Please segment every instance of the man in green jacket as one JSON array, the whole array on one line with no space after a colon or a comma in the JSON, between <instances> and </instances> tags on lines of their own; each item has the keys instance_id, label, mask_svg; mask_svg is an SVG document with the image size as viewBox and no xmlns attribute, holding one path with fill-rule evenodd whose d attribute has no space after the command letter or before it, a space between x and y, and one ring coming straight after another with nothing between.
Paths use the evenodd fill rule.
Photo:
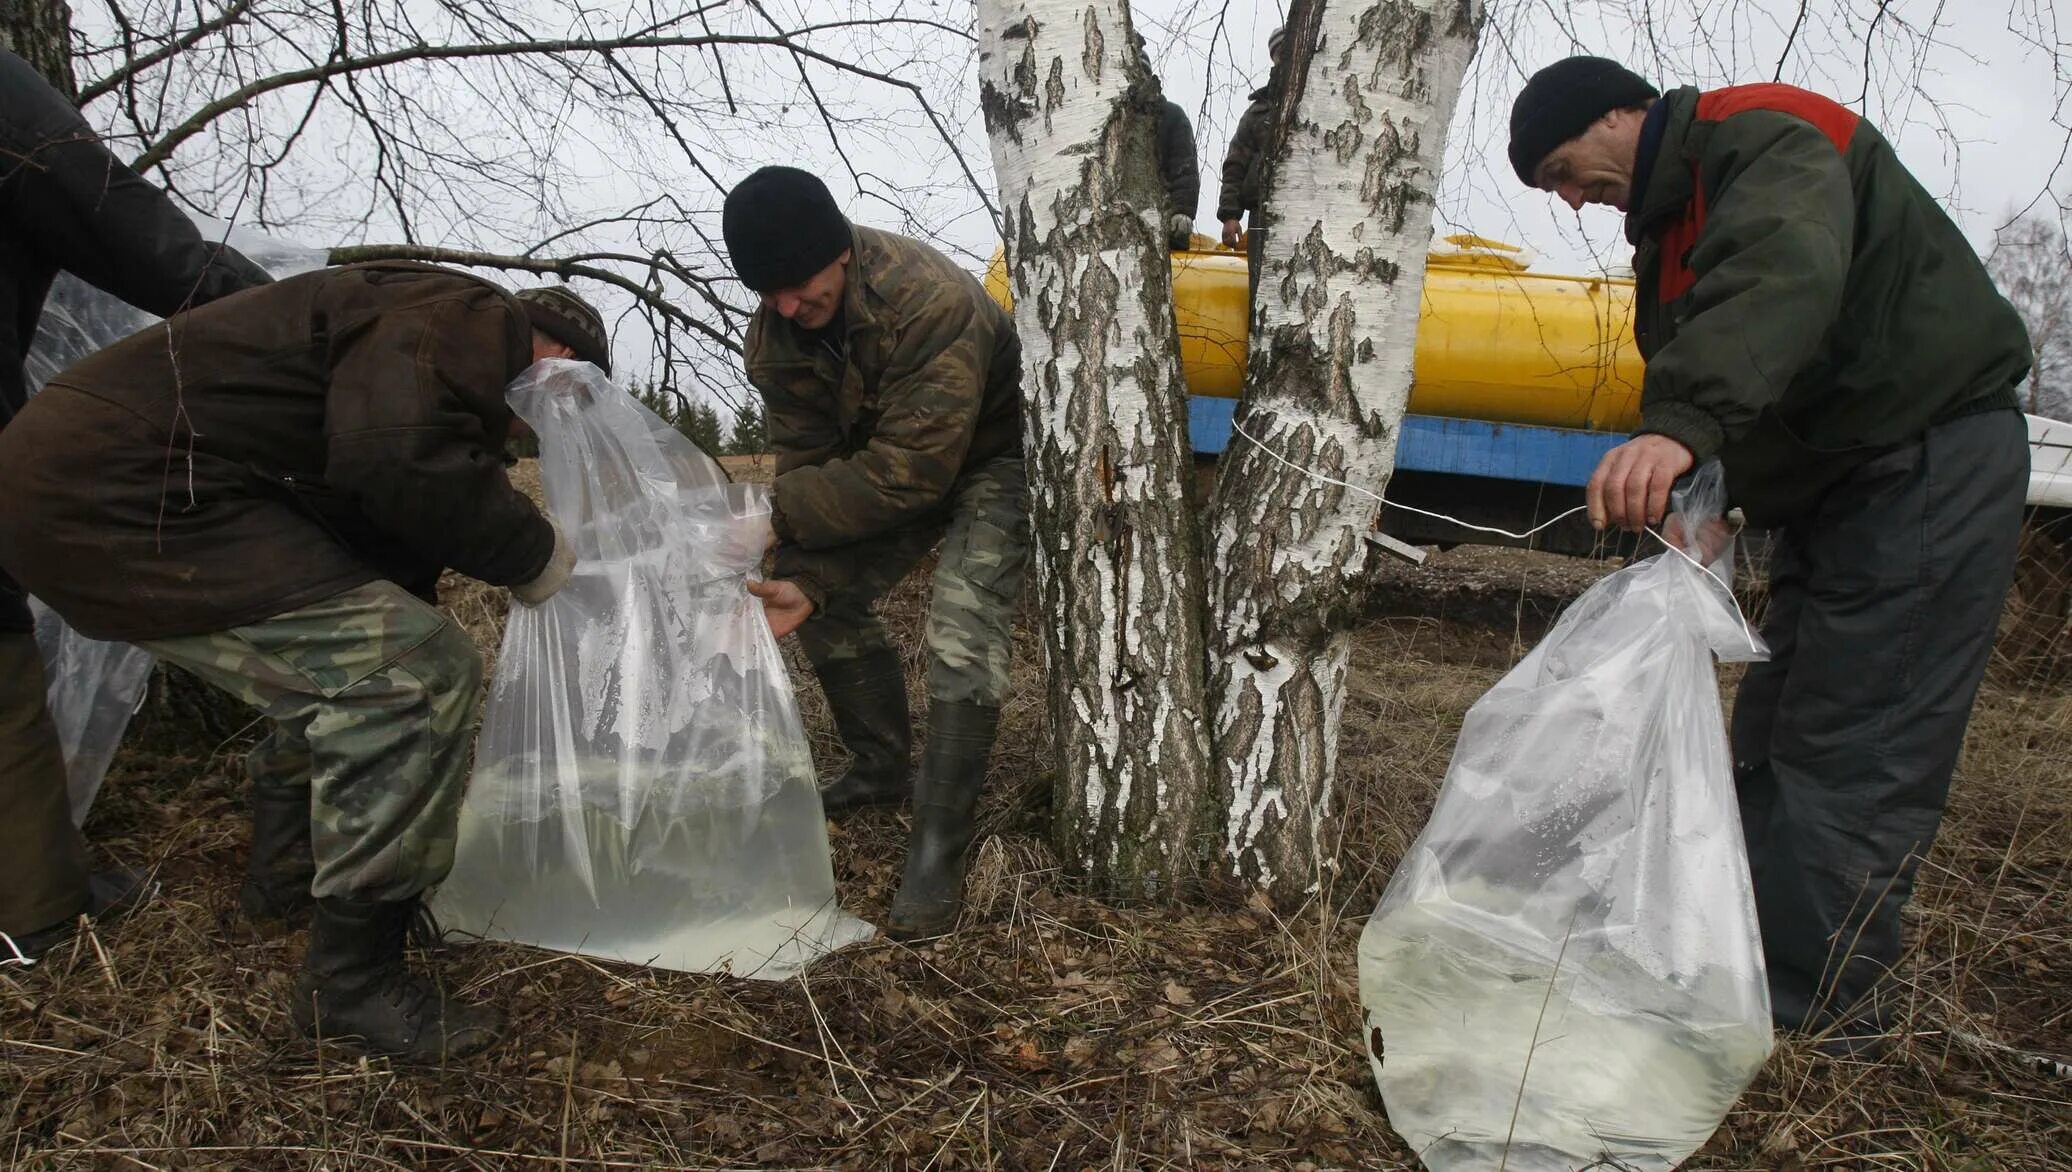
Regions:
<instances>
[{"instance_id":1,"label":"man in green jacket","mask_svg":"<svg viewBox=\"0 0 2072 1172\"><path fill-rule=\"evenodd\" d=\"M1775 529L1766 637L1772 658L1747 672L1735 705L1731 744L1777 1022L1788 1028L1830 1032L1830 1049L1874 1049L1894 1024L1889 974L1901 957L1901 912L1935 834L2012 573L2029 462L2015 388L2031 361L2025 329L1962 235L1871 123L1822 96L1776 83L1664 94L1612 61L1577 56L1547 67L1529 81L1513 108L1510 157L1519 178L1577 208L1592 202L1623 210L1637 278L1635 334L1646 362L1640 434L1606 455L1586 489L1593 524L1634 531L1664 522L1672 485L1701 461L1720 460L1732 498L1752 525Z\"/></svg>"},{"instance_id":2,"label":"man in green jacket","mask_svg":"<svg viewBox=\"0 0 2072 1172\"><path fill-rule=\"evenodd\" d=\"M1008 684L1012 620L1022 584L1028 538L1020 410L1020 345L1010 317L953 261L919 241L848 223L821 180L796 168L766 167L745 178L726 198L722 227L733 267L761 300L743 343L747 375L763 397L776 462L773 527L778 541L772 580L757 587L776 635L797 630L854 762L822 795L829 816L913 797L914 818L903 879L887 923L892 933L912 937L948 932L957 918L979 794ZM925 639L929 706L923 762L913 777L904 670L872 608L939 542L940 552Z\"/></svg>"},{"instance_id":3,"label":"man in green jacket","mask_svg":"<svg viewBox=\"0 0 2072 1172\"><path fill-rule=\"evenodd\" d=\"M398 261L321 270L229 296L132 336L62 371L0 434L0 564L85 636L133 642L265 713L272 730L248 760L257 799L248 906L280 913L314 902L309 942L290 1013L304 1032L430 1063L488 1047L502 1030L496 1011L463 1003L403 965L403 944L421 895L450 869L482 666L472 639L426 597L445 567L512 590L521 603L540 603L568 579L574 551L505 473L506 385L540 357L609 361L601 319L573 293L545 289L518 297L466 273ZM34 828L0 827L0 889L28 909L64 885L66 861ZM28 960L56 945L70 925L30 915L0 927Z\"/></svg>"}]
</instances>

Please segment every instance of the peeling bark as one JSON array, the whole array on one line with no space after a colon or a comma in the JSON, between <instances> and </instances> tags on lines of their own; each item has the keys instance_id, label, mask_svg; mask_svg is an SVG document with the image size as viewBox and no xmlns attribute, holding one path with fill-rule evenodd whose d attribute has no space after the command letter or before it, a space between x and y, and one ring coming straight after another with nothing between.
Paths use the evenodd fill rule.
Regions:
<instances>
[{"instance_id":1,"label":"peeling bark","mask_svg":"<svg viewBox=\"0 0 2072 1172\"><path fill-rule=\"evenodd\" d=\"M1266 200L1271 216L1239 427L1299 467L1381 493L1389 476L1410 383L1432 208L1447 130L1482 19L1481 0L1368 0L1364 3L1298 6L1289 22L1308 72L1276 150ZM1305 475L1236 437L1224 457L1211 524L1209 667L1219 794L1226 818L1221 867L1289 904L1318 889L1335 863L1333 790L1350 627L1363 607L1374 550L1364 539L1378 520L1378 501Z\"/></svg>"},{"instance_id":2,"label":"peeling bark","mask_svg":"<svg viewBox=\"0 0 2072 1172\"><path fill-rule=\"evenodd\" d=\"M1133 44L1125 0L979 0L981 97L1002 196L1016 321L1024 349L1025 428L1030 469L1032 527L1056 760L1054 839L1067 866L1113 896L1157 898L1185 889L1199 877L1211 837L1201 622L1205 594L1191 491L1191 465L1154 144L1157 86Z\"/></svg>"}]
</instances>

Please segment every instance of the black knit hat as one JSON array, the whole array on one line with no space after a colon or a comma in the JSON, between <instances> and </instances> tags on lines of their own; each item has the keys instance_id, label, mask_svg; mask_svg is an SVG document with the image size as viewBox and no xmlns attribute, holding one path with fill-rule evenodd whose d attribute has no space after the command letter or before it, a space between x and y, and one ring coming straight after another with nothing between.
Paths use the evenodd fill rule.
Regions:
<instances>
[{"instance_id":1,"label":"black knit hat","mask_svg":"<svg viewBox=\"0 0 2072 1172\"><path fill-rule=\"evenodd\" d=\"M566 287L552 286L517 291L514 296L522 304L533 327L553 339L568 345L579 359L593 363L608 375L611 369L610 345L601 315L585 300Z\"/></svg>"},{"instance_id":2,"label":"black knit hat","mask_svg":"<svg viewBox=\"0 0 2072 1172\"><path fill-rule=\"evenodd\" d=\"M1535 187L1534 174L1542 161L1555 149L1586 131L1593 122L1611 111L1641 106L1660 95L1655 87L1617 62L1594 56L1575 56L1553 63L1532 76L1513 103L1509 157L1521 182Z\"/></svg>"},{"instance_id":3,"label":"black knit hat","mask_svg":"<svg viewBox=\"0 0 2072 1172\"><path fill-rule=\"evenodd\" d=\"M726 197L723 212L723 234L732 265L744 285L759 293L797 286L835 262L851 245L850 227L824 183L814 175L790 166L766 166L745 177Z\"/></svg>"}]
</instances>

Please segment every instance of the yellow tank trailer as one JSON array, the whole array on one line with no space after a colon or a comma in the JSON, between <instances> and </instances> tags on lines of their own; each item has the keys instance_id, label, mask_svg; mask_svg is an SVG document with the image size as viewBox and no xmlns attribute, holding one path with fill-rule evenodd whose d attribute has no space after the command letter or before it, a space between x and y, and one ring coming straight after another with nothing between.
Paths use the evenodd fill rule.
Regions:
<instances>
[{"instance_id":1,"label":"yellow tank trailer","mask_svg":"<svg viewBox=\"0 0 2072 1172\"><path fill-rule=\"evenodd\" d=\"M1409 412L1403 420L1388 494L1392 503L1439 512L1476 524L1523 532L1581 502L1583 486L1604 452L1621 441L1637 422L1642 365L1631 335L1632 281L1620 277L1551 275L1532 272L1521 249L1469 235L1454 235L1433 248L1423 291ZM1197 453L1220 453L1233 441L1232 421L1247 356L1247 276L1244 255L1197 234L1192 250L1172 254L1175 305L1189 402L1190 441ZM1516 542L1393 507L1384 511L1383 529L1402 540L1439 544ZM1582 554L1625 550L1631 542L1602 540L1576 515L1534 536L1535 547ZM1004 306L1010 301L1004 258L996 255L986 277L987 290Z\"/></svg>"},{"instance_id":2,"label":"yellow tank trailer","mask_svg":"<svg viewBox=\"0 0 2072 1172\"><path fill-rule=\"evenodd\" d=\"M1642 364L1631 335L1632 281L1618 277L1534 274L1516 247L1468 235L1454 235L1432 251L1423 292L1410 411L1414 415L1622 433L1636 425ZM1247 275L1243 252L1220 249L1207 236L1195 236L1196 249L1172 254L1175 306L1184 376L1193 396L1233 399L1240 393L1247 350ZM1004 259L997 253L986 276L986 288L1003 306L1010 303Z\"/></svg>"}]
</instances>

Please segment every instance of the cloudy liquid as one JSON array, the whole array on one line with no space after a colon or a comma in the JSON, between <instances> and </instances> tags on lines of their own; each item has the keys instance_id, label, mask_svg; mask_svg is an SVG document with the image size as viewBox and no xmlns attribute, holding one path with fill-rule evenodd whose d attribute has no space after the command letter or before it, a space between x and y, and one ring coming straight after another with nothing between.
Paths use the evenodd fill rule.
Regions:
<instances>
[{"instance_id":1,"label":"cloudy liquid","mask_svg":"<svg viewBox=\"0 0 2072 1172\"><path fill-rule=\"evenodd\" d=\"M645 818L629 833L617 820L589 806L568 820L557 814L535 822L513 821L464 803L458 831L455 868L431 903L443 926L485 937L684 971L720 971L766 979L783 979L826 951L872 937L875 929L837 907L819 799L810 779L789 780L761 804L739 809L715 808L669 819Z\"/></svg>"},{"instance_id":2,"label":"cloudy liquid","mask_svg":"<svg viewBox=\"0 0 2072 1172\"><path fill-rule=\"evenodd\" d=\"M1362 934L1361 989L1373 1065L1391 1123L1434 1172L1564 1172L1607 1161L1604 1167L1670 1170L1705 1142L1769 1054L1771 1039L1768 1022L1706 1022L1701 997L1679 1007L1652 975L1604 956L1582 957L1571 947L1562 968L1510 950L1410 905L1396 908ZM1653 1011L1612 1011L1607 1006L1651 1006Z\"/></svg>"}]
</instances>

